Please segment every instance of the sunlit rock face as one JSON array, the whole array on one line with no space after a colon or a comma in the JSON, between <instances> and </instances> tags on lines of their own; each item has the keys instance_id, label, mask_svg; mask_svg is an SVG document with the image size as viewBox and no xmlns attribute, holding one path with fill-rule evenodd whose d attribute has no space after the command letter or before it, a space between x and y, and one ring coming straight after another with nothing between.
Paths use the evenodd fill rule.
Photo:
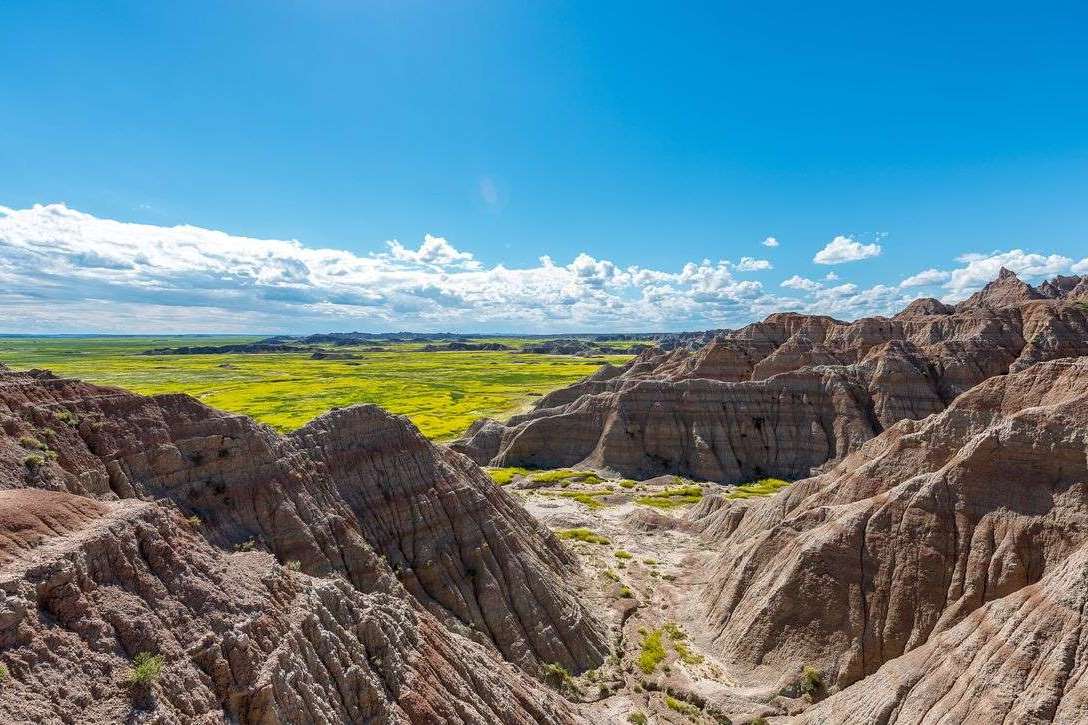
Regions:
<instances>
[{"instance_id":1,"label":"sunlit rock face","mask_svg":"<svg viewBox=\"0 0 1088 725\"><path fill-rule=\"evenodd\" d=\"M1078 296L1086 284L1079 278L1064 277L1035 289L1007 270L973 297L952 308L932 299L917 300L893 318L865 318L849 323L822 316L782 313L724 335L697 350L646 351L621 370L610 369L542 399L534 409L503 424L481 421L452 447L481 463L550 467L578 465L606 466L634 478L670 472L701 479L731 482L769 475L796 479L829 462L839 460L902 419L919 420L944 409L958 396L991 377L1026 369L1035 363L1088 353L1088 310Z\"/></svg>"}]
</instances>

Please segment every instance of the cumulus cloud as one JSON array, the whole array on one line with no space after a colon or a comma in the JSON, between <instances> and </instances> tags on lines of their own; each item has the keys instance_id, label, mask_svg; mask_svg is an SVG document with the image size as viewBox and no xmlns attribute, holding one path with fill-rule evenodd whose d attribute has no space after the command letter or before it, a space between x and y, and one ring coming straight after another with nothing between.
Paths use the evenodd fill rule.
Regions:
<instances>
[{"instance_id":1,"label":"cumulus cloud","mask_svg":"<svg viewBox=\"0 0 1088 725\"><path fill-rule=\"evenodd\" d=\"M831 314L848 320L864 315L893 313L909 303L913 284L943 283L949 296L964 296L994 277L1002 265L1029 277L1069 270L1088 272L1088 259L1075 263L1066 257L1013 251L963 255L956 270L927 269L896 285L839 284L833 272L820 281L796 274L778 284L779 296L743 274L773 269L769 261L756 258L692 261L672 269L620 265L584 252L565 262L545 256L527 267L490 266L441 236L426 235L418 245L392 240L372 254L309 246L295 240L258 239L187 225L168 227L128 223L99 218L58 204L20 210L0 209L0 332L305 332L335 330L428 330L552 332L693 329L738 326L781 310Z\"/></svg>"},{"instance_id":2,"label":"cumulus cloud","mask_svg":"<svg viewBox=\"0 0 1088 725\"><path fill-rule=\"evenodd\" d=\"M1088 274L1088 256L1071 266L1071 271L1077 274Z\"/></svg>"},{"instance_id":3,"label":"cumulus cloud","mask_svg":"<svg viewBox=\"0 0 1088 725\"><path fill-rule=\"evenodd\" d=\"M8 313L0 326L11 331L290 331L336 329L481 329L571 331L586 329L657 329L740 324L750 319L755 301L763 295L760 282L735 278L735 273L772 269L768 261L745 256L738 261L690 262L674 271L619 265L583 252L564 265L544 255L534 267L488 266L441 236L426 235L418 246L389 240L382 251L363 255L340 249L310 247L296 240L256 239L193 226L166 227L110 221L55 204L20 210L0 209L0 307Z\"/></svg>"},{"instance_id":4,"label":"cumulus cloud","mask_svg":"<svg viewBox=\"0 0 1088 725\"><path fill-rule=\"evenodd\" d=\"M757 259L749 257L742 257L736 266L736 270L744 272L772 270L773 267L770 261L763 259Z\"/></svg>"},{"instance_id":5,"label":"cumulus cloud","mask_svg":"<svg viewBox=\"0 0 1088 725\"><path fill-rule=\"evenodd\" d=\"M1062 272L1072 265L1073 259L1057 254L1045 255L1034 253L1027 253L1020 249L1014 249L1006 252L992 252L988 254L972 253L962 255L956 260L965 265L950 272L946 288L952 296L959 295L966 296L995 278L1003 266L1028 279L1052 276Z\"/></svg>"},{"instance_id":6,"label":"cumulus cloud","mask_svg":"<svg viewBox=\"0 0 1088 725\"><path fill-rule=\"evenodd\" d=\"M881 246L876 243L865 245L849 237L841 236L836 237L815 255L813 259L813 263L829 265L857 261L877 256L881 253Z\"/></svg>"},{"instance_id":7,"label":"cumulus cloud","mask_svg":"<svg viewBox=\"0 0 1088 725\"><path fill-rule=\"evenodd\" d=\"M766 247L774 248L780 246L780 242L776 238L772 236L768 236L762 243Z\"/></svg>"},{"instance_id":8,"label":"cumulus cloud","mask_svg":"<svg viewBox=\"0 0 1088 725\"><path fill-rule=\"evenodd\" d=\"M813 280L796 275L795 275L781 282L779 286L798 290L813 291L823 288L822 284Z\"/></svg>"},{"instance_id":9,"label":"cumulus cloud","mask_svg":"<svg viewBox=\"0 0 1088 725\"><path fill-rule=\"evenodd\" d=\"M900 282L900 288L907 288L937 284L947 281L950 276L949 272L930 268L909 277Z\"/></svg>"}]
</instances>

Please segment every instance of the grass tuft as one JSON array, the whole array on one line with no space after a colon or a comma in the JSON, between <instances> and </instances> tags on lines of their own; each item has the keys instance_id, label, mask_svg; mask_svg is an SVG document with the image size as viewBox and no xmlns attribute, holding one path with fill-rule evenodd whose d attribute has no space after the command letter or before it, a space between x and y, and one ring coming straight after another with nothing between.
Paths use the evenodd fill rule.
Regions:
<instances>
[{"instance_id":1,"label":"grass tuft","mask_svg":"<svg viewBox=\"0 0 1088 725\"><path fill-rule=\"evenodd\" d=\"M162 655L153 655L148 652L140 652L133 658L134 666L128 677L128 683L135 685L149 686L159 679L163 670L164 662Z\"/></svg>"},{"instance_id":2,"label":"grass tuft","mask_svg":"<svg viewBox=\"0 0 1088 725\"><path fill-rule=\"evenodd\" d=\"M662 640L662 628L645 632L640 644L640 652L635 663L644 674L652 674L657 667L665 658L666 654Z\"/></svg>"},{"instance_id":3,"label":"grass tuft","mask_svg":"<svg viewBox=\"0 0 1088 725\"><path fill-rule=\"evenodd\" d=\"M683 485L671 488L667 488L657 493L635 498L637 503L661 509L671 509L696 503L700 500L703 494L700 485Z\"/></svg>"},{"instance_id":4,"label":"grass tuft","mask_svg":"<svg viewBox=\"0 0 1088 725\"><path fill-rule=\"evenodd\" d=\"M764 496L769 496L788 486L789 482L781 479L769 478L765 478L757 481L736 486L732 491L725 496L726 499L745 499Z\"/></svg>"},{"instance_id":5,"label":"grass tuft","mask_svg":"<svg viewBox=\"0 0 1088 725\"><path fill-rule=\"evenodd\" d=\"M495 484L502 486L508 485L515 477L529 475L530 469L519 467L498 467L496 468L487 468L485 469Z\"/></svg>"},{"instance_id":6,"label":"grass tuft","mask_svg":"<svg viewBox=\"0 0 1088 725\"><path fill-rule=\"evenodd\" d=\"M599 535L588 529L584 528L576 528L557 531L554 533L559 539L574 540L594 544L607 545L611 543L606 537Z\"/></svg>"}]
</instances>

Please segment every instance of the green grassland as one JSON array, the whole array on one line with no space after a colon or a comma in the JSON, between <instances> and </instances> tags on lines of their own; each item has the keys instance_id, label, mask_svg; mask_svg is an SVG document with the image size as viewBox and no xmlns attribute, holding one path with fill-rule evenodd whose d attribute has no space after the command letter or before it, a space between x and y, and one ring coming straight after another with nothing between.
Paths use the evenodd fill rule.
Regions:
<instances>
[{"instance_id":1,"label":"green grassland","mask_svg":"<svg viewBox=\"0 0 1088 725\"><path fill-rule=\"evenodd\" d=\"M358 403L375 403L394 413L407 415L429 438L446 441L461 434L474 419L485 416L503 418L530 406L536 397L593 373L603 362L623 363L632 356L619 355L583 357L496 352L419 352L416 343L382 343L391 351L368 353L347 346L334 348L338 352L354 352L360 357L349 360L312 360L307 353L233 354L151 356L139 354L150 348L235 344L256 341L258 337L226 336L156 337L92 337L0 338L0 362L14 369L45 368L65 377L76 377L99 384L120 386L144 394L185 392L216 408L247 414L282 431L294 429L331 408ZM513 337L508 342L524 342Z\"/></svg>"}]
</instances>

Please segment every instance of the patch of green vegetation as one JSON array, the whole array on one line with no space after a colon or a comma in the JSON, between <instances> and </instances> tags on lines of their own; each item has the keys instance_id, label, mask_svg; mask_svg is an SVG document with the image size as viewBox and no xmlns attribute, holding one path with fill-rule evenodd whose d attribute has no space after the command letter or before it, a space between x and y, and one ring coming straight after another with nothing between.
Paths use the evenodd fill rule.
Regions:
<instances>
[{"instance_id":1,"label":"patch of green vegetation","mask_svg":"<svg viewBox=\"0 0 1088 725\"><path fill-rule=\"evenodd\" d=\"M496 485L503 486L508 485L516 477L529 475L530 469L519 467L497 467L495 468L487 468L485 469Z\"/></svg>"},{"instance_id":2,"label":"patch of green vegetation","mask_svg":"<svg viewBox=\"0 0 1088 725\"><path fill-rule=\"evenodd\" d=\"M691 704L675 698L669 695L665 695L664 700L667 707L672 710L680 713L684 715L694 717L700 713L700 709Z\"/></svg>"},{"instance_id":3,"label":"patch of green vegetation","mask_svg":"<svg viewBox=\"0 0 1088 725\"><path fill-rule=\"evenodd\" d=\"M19 438L19 443L23 448L31 450L39 450L43 451L48 450L48 445L30 436L23 436Z\"/></svg>"},{"instance_id":4,"label":"patch of green vegetation","mask_svg":"<svg viewBox=\"0 0 1088 725\"><path fill-rule=\"evenodd\" d=\"M749 725L768 725L768 721L762 716L758 716L750 721Z\"/></svg>"},{"instance_id":5,"label":"patch of green vegetation","mask_svg":"<svg viewBox=\"0 0 1088 725\"><path fill-rule=\"evenodd\" d=\"M681 641L675 641L673 645L679 659L686 664L691 665L700 664L704 662L704 657L693 651L688 645Z\"/></svg>"},{"instance_id":6,"label":"patch of green vegetation","mask_svg":"<svg viewBox=\"0 0 1088 725\"><path fill-rule=\"evenodd\" d=\"M79 419L76 415L65 409L64 409L53 412L53 418L71 427L77 427L79 424Z\"/></svg>"},{"instance_id":7,"label":"patch of green vegetation","mask_svg":"<svg viewBox=\"0 0 1088 725\"><path fill-rule=\"evenodd\" d=\"M624 560L632 559L632 555L625 550L619 549L614 552L614 556L619 559Z\"/></svg>"},{"instance_id":8,"label":"patch of green vegetation","mask_svg":"<svg viewBox=\"0 0 1088 725\"><path fill-rule=\"evenodd\" d=\"M636 481L629 479L624 479L619 482L620 486L625 489L629 489L633 488L637 485Z\"/></svg>"},{"instance_id":9,"label":"patch of green vegetation","mask_svg":"<svg viewBox=\"0 0 1088 725\"><path fill-rule=\"evenodd\" d=\"M657 667L665 658L666 654L662 640L663 629L657 629L645 632L640 644L640 651L635 663L644 674L652 674Z\"/></svg>"},{"instance_id":10,"label":"patch of green vegetation","mask_svg":"<svg viewBox=\"0 0 1088 725\"><path fill-rule=\"evenodd\" d=\"M566 668L557 663L545 663L541 665L541 678L550 685L558 689L574 692L578 692L578 687L571 674Z\"/></svg>"},{"instance_id":11,"label":"patch of green vegetation","mask_svg":"<svg viewBox=\"0 0 1088 725\"><path fill-rule=\"evenodd\" d=\"M684 485L675 487L668 487L661 491L653 494L637 497L636 503L661 509L672 509L692 504L698 502L702 496L702 488L697 485Z\"/></svg>"},{"instance_id":12,"label":"patch of green vegetation","mask_svg":"<svg viewBox=\"0 0 1088 725\"><path fill-rule=\"evenodd\" d=\"M609 579L616 582L620 582L620 577L614 570L608 569L603 572L604 576Z\"/></svg>"},{"instance_id":13,"label":"patch of green vegetation","mask_svg":"<svg viewBox=\"0 0 1088 725\"><path fill-rule=\"evenodd\" d=\"M632 591L628 586L625 585L620 588L619 596L622 598L634 598L634 595Z\"/></svg>"},{"instance_id":14,"label":"patch of green vegetation","mask_svg":"<svg viewBox=\"0 0 1088 725\"><path fill-rule=\"evenodd\" d=\"M3 664L0 664L0 682L3 682L7 680L9 676L9 672L7 666Z\"/></svg>"},{"instance_id":15,"label":"patch of green vegetation","mask_svg":"<svg viewBox=\"0 0 1088 725\"><path fill-rule=\"evenodd\" d=\"M557 483L568 484L572 483L597 484L605 480L596 473L592 471L580 471L572 469L555 469L557 470L546 471L533 474L531 477L534 482L547 483Z\"/></svg>"},{"instance_id":16,"label":"patch of green vegetation","mask_svg":"<svg viewBox=\"0 0 1088 725\"><path fill-rule=\"evenodd\" d=\"M600 509L607 505L599 500L601 497L609 495L610 491L601 491L569 491L547 492L542 495L571 499L592 509Z\"/></svg>"},{"instance_id":17,"label":"patch of green vegetation","mask_svg":"<svg viewBox=\"0 0 1088 725\"><path fill-rule=\"evenodd\" d=\"M384 352L364 352L364 346L335 348L358 356L354 359L312 359L305 353L183 355L141 355L144 350L167 347L237 344L257 341L257 336L149 336L127 337L0 338L0 360L14 369L47 368L62 376L77 377L97 384L121 386L142 394L187 393L212 406L232 412L246 414L281 431L289 431L334 408L359 403L375 403L396 414L406 415L432 440L448 440L462 434L471 422L481 417L504 418L529 407L539 396L593 374L603 362L622 364L633 356L615 355L586 358L574 356L525 354L514 351L421 352L421 344L383 342ZM75 415L63 410L56 418L69 425L79 425Z\"/></svg>"},{"instance_id":18,"label":"patch of green vegetation","mask_svg":"<svg viewBox=\"0 0 1088 725\"><path fill-rule=\"evenodd\" d=\"M164 664L163 655L153 655L149 652L140 652L133 658L134 666L128 676L128 682L134 685L151 686L161 675Z\"/></svg>"},{"instance_id":19,"label":"patch of green vegetation","mask_svg":"<svg viewBox=\"0 0 1088 725\"><path fill-rule=\"evenodd\" d=\"M656 560L651 558L643 559L643 563L648 566L657 566L659 562Z\"/></svg>"},{"instance_id":20,"label":"patch of green vegetation","mask_svg":"<svg viewBox=\"0 0 1088 725\"><path fill-rule=\"evenodd\" d=\"M628 716L627 721L635 725L647 725L648 719L646 715L639 711L633 711Z\"/></svg>"},{"instance_id":21,"label":"patch of green vegetation","mask_svg":"<svg viewBox=\"0 0 1088 725\"><path fill-rule=\"evenodd\" d=\"M45 458L39 454L30 454L23 458L24 466L29 469L34 470L45 464Z\"/></svg>"},{"instance_id":22,"label":"patch of green vegetation","mask_svg":"<svg viewBox=\"0 0 1088 725\"><path fill-rule=\"evenodd\" d=\"M732 491L724 497L728 499L746 499L754 497L774 495L773 494L789 485L789 482L784 480L771 478L765 478L753 482L736 486Z\"/></svg>"},{"instance_id":23,"label":"patch of green vegetation","mask_svg":"<svg viewBox=\"0 0 1088 725\"><path fill-rule=\"evenodd\" d=\"M799 688L802 693L811 696L818 694L824 687L823 677L821 671L814 667L807 665L803 667L799 684Z\"/></svg>"},{"instance_id":24,"label":"patch of green vegetation","mask_svg":"<svg viewBox=\"0 0 1088 725\"><path fill-rule=\"evenodd\" d=\"M686 639L686 635L680 626L673 622L666 622L662 628L672 641L682 641Z\"/></svg>"},{"instance_id":25,"label":"patch of green vegetation","mask_svg":"<svg viewBox=\"0 0 1088 725\"><path fill-rule=\"evenodd\" d=\"M611 544L610 540L603 536L599 535L588 529L584 528L576 528L557 531L554 533L559 539L575 540L587 543L605 545Z\"/></svg>"}]
</instances>

